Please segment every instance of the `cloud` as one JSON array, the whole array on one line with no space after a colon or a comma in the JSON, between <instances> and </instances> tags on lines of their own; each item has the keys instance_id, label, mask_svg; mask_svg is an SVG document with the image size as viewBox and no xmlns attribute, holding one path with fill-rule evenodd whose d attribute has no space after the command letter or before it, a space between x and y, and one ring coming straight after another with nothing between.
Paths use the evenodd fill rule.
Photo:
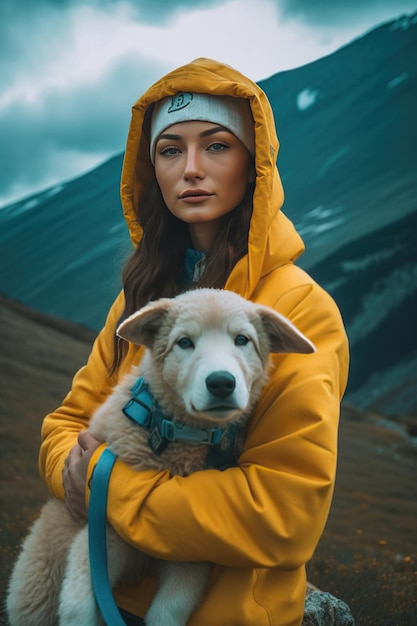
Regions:
<instances>
[{"instance_id":1,"label":"cloud","mask_svg":"<svg viewBox=\"0 0 417 626\"><path fill-rule=\"evenodd\" d=\"M108 48L113 49L121 42L117 40L118 33L105 27L114 19L116 25L122 20L130 22L133 30L136 25L155 25L162 26L170 23L182 12L195 12L200 6L211 7L223 4L225 0L173 0L168 2L161 0L87 0L1 0L0 5L0 85L6 85L18 74L25 76L34 73L40 74L43 66L49 67L53 56L65 47L69 52L73 45L83 43L74 29L74 21L81 35L85 34L84 24L90 26L89 35L94 40L102 27L109 37L102 48L103 62L108 58ZM89 18L94 15L98 17L96 23ZM62 53L58 53L57 63L62 59Z\"/></svg>"},{"instance_id":2,"label":"cloud","mask_svg":"<svg viewBox=\"0 0 417 626\"><path fill-rule=\"evenodd\" d=\"M56 10L54 3L43 0L39 13L31 16L33 28L24 39L25 28L22 22L14 23L16 60L3 65L2 83L4 87L0 95L0 133L7 148L6 164L0 171L0 200L7 201L77 175L124 148L132 104L152 82L168 71L199 56L213 56L236 67L256 80L277 72L277 59L285 60L284 48L290 48L292 35L283 31L277 38L276 14L272 5L264 0L255 5L249 0L233 0L215 9L211 7L179 14L169 25L136 22L130 5L121 3L99 9L92 5L77 4ZM303 27L296 37L308 41L308 31ZM257 42L248 54L248 41ZM304 61L294 53L293 63ZM297 45L297 54L301 54L302 46ZM200 30L204 23L204 37Z\"/></svg>"},{"instance_id":3,"label":"cloud","mask_svg":"<svg viewBox=\"0 0 417 626\"><path fill-rule=\"evenodd\" d=\"M173 1L161 0L130 0L131 5L135 9L137 17L139 21L152 24L165 25L171 20L179 15L179 14L204 8L210 8L218 6L224 3L224 0L177 0Z\"/></svg>"},{"instance_id":4,"label":"cloud","mask_svg":"<svg viewBox=\"0 0 417 626\"><path fill-rule=\"evenodd\" d=\"M0 173L0 190L5 199L24 195L29 189L38 190L78 175L103 161L111 155L123 150L130 120L131 106L137 98L154 80L154 73L160 74L164 71L144 57L130 58L121 57L100 79L88 84L82 84L67 90L51 89L35 101L17 100L0 115L0 130L5 156Z\"/></svg>"},{"instance_id":5,"label":"cloud","mask_svg":"<svg viewBox=\"0 0 417 626\"><path fill-rule=\"evenodd\" d=\"M353 23L363 18L365 8L370 18L369 27L382 19L378 7L395 15L400 11L397 0L347 0L343 2L328 0L198 0L39 0L4 0L0 5L0 131L4 158L0 176L0 202L8 202L20 196L78 175L124 148L132 104L151 83L168 71L199 56L208 56L232 65L256 81L266 78L277 72L301 65L333 51L356 36L359 30ZM403 0L403 6L413 3Z\"/></svg>"},{"instance_id":6,"label":"cloud","mask_svg":"<svg viewBox=\"0 0 417 626\"><path fill-rule=\"evenodd\" d=\"M382 22L387 21L400 14L414 12L417 8L416 0L373 0L347 0L343 1L327 0L273 0L284 16L294 18L308 24L323 28L335 28L339 29L348 24L350 28L363 28L364 31Z\"/></svg>"},{"instance_id":7,"label":"cloud","mask_svg":"<svg viewBox=\"0 0 417 626\"><path fill-rule=\"evenodd\" d=\"M137 22L151 24L162 24L166 23L178 14L186 11L195 10L201 7L208 8L223 4L225 0L92 0L35 0L3 0L0 4L0 22L3 26L2 30L7 34L11 24L18 22L30 23L34 17L54 12L66 12L73 7L81 7L110 12L117 6L128 7Z\"/></svg>"},{"instance_id":8,"label":"cloud","mask_svg":"<svg viewBox=\"0 0 417 626\"><path fill-rule=\"evenodd\" d=\"M23 36L15 38L13 43L15 53L9 62L0 64L0 76L3 87L0 93L0 133L4 158L0 172L0 202L8 202L21 196L82 173L116 152L123 150L130 118L131 106L143 91L160 75L166 72L167 66L134 48L137 24L130 19L129 12L121 6L111 11L96 11L94 7L78 6L58 11L44 3L46 11L38 13L33 24L33 31L25 31L23 22L15 23L13 27L16 35L27 33L25 46Z\"/></svg>"}]
</instances>

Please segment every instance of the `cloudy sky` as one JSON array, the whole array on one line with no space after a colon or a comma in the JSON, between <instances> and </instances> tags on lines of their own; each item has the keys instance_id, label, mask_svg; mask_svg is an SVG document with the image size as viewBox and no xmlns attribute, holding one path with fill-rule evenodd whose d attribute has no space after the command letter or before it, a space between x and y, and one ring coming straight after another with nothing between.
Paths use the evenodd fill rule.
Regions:
<instances>
[{"instance_id":1,"label":"cloudy sky","mask_svg":"<svg viewBox=\"0 0 417 626\"><path fill-rule=\"evenodd\" d=\"M164 73L199 56L208 56L232 65L257 82L280 71L297 67L330 53L379 24L417 10L417 0L103 0L0 0L0 206L85 172L112 155L123 150L130 118L131 106L144 90Z\"/></svg>"}]
</instances>

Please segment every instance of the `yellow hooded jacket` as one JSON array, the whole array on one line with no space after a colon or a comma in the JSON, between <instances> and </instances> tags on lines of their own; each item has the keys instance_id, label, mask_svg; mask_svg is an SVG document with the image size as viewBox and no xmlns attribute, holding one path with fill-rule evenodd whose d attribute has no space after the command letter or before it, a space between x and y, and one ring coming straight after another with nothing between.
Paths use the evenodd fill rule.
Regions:
<instances>
[{"instance_id":1,"label":"yellow hooded jacket","mask_svg":"<svg viewBox=\"0 0 417 626\"><path fill-rule=\"evenodd\" d=\"M303 244L290 221L282 214L283 192L276 164L278 145L272 111L266 96L257 85L228 66L206 59L199 59L168 74L149 89L134 105L124 162L121 187L123 209L134 245L140 241L141 231L133 210L152 170L149 154L149 139L142 130L145 112L155 101L183 90L248 98L255 122L256 164L257 175L248 252L234 267L225 287L251 300L271 306L286 316L318 347L313 355L275 355L274 368L253 417L239 466L222 471L208 470L185 477L170 476L168 472L136 471L117 460L109 485L108 520L121 536L148 554L167 560L214 562L206 596L189 621L190 626L253 625L295 626L301 624L305 594L305 563L311 558L325 525L333 492L336 468L338 417L348 371L348 345L341 317L333 299L293 262L303 252ZM119 378L142 357L142 349L132 345L118 373L110 377L108 372L113 356L113 337L116 325L125 305L121 293L109 312L108 318L94 345L88 363L75 376L71 390L61 407L44 419L39 469L53 495L64 498L61 474L66 456L98 405L103 402ZM125 586L116 592L119 605L143 617L155 591L156 581L146 576L134 587ZM103 449L101 445L91 460L88 479Z\"/></svg>"}]
</instances>

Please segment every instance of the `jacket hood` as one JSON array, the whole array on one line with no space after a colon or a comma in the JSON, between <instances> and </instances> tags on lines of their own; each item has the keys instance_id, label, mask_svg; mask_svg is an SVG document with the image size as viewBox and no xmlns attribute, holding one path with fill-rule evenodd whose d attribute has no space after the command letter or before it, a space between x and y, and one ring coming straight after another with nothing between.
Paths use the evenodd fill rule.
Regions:
<instances>
[{"instance_id":1,"label":"jacket hood","mask_svg":"<svg viewBox=\"0 0 417 626\"><path fill-rule=\"evenodd\" d=\"M252 81L229 66L209 59L200 58L169 73L148 89L132 108L132 117L128 135L121 181L121 200L124 214L134 246L141 240L142 232L136 218L135 210L144 187L154 178L149 149L149 122L154 103L161 99L179 92L209 93L220 96L226 95L247 99L250 105L255 125L255 155L256 181L253 210L249 236L248 254L236 264L225 287L249 299L262 277L284 264L294 261L304 250L303 242L292 224L281 211L284 195L276 163L279 145L272 110L265 93Z\"/></svg>"}]
</instances>

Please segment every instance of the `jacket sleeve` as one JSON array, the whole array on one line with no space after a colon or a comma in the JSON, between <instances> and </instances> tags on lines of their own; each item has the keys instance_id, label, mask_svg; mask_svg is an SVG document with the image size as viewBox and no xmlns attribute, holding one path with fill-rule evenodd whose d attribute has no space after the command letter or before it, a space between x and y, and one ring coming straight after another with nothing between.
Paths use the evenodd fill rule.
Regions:
<instances>
[{"instance_id":1,"label":"jacket sleeve","mask_svg":"<svg viewBox=\"0 0 417 626\"><path fill-rule=\"evenodd\" d=\"M209 561L231 567L278 567L286 569L296 568L310 559L325 525L333 491L336 467L337 437L340 402L346 383L348 364L347 339L339 312L332 299L315 284L305 284L294 289L278 300L277 309L291 319L316 345L317 353L310 355L278 355L274 357L274 367L269 381L258 404L238 467L223 471L205 470L186 477L168 477L166 473L136 472L120 461L116 462L109 485L108 520L122 537L145 552L163 559L186 561Z\"/></svg>"},{"instance_id":2,"label":"jacket sleeve","mask_svg":"<svg viewBox=\"0 0 417 626\"><path fill-rule=\"evenodd\" d=\"M116 381L109 377L109 367L113 358L113 339L115 327L123 309L123 295L121 294L110 310L104 327L96 339L87 363L74 377L71 390L67 395L60 407L45 417L42 427L42 441L39 458L39 470L47 485L50 492L58 498L63 499L64 495L62 484L62 471L65 459L72 447L76 444L78 432L87 428L90 418L96 407L104 401Z\"/></svg>"}]
</instances>

